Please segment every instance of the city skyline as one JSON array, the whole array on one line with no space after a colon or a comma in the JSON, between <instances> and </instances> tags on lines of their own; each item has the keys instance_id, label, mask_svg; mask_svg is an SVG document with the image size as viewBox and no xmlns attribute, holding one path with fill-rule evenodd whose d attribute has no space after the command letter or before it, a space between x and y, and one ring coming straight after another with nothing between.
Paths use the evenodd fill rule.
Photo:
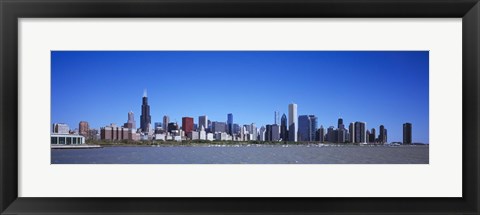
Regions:
<instances>
[{"instance_id":1,"label":"city skyline","mask_svg":"<svg viewBox=\"0 0 480 215\"><path fill-rule=\"evenodd\" d=\"M407 122L413 123L413 142L428 142L428 52L255 52L218 52L52 52L52 122L64 122L75 128L81 120L89 122L91 128L99 128L112 123L122 126L127 120L126 114L132 109L138 123L141 114L140 105L141 91L148 88L151 123L162 122L164 115L170 116L170 120L181 125L183 117L193 117L194 123L198 124L198 117L206 115L210 121L228 122L227 114L233 113L234 123L241 125L255 123L257 128L273 123L278 116L288 113L287 104L294 102L298 104L297 117L301 115L316 115L318 127L326 128L336 125L337 117L342 117L347 125L351 122L361 121L368 122L366 130L384 125L388 130L388 140L402 142L402 125ZM156 65L155 60L168 61L163 58L176 60L175 65L184 65L180 61L188 61L196 66L190 66L191 72L182 72L186 68L178 69L178 77L174 71L153 73L151 77L141 73L133 73L119 72L118 90L103 81L97 85L89 83L86 87L95 89L86 90L88 95L82 95L82 91L70 94L69 88L62 83L68 76L69 72L81 69L91 75L97 74L91 82L97 83L103 77L115 74L113 68L121 70L119 65L113 65L113 60L123 65L128 62L130 70L135 65L142 68L141 62ZM311 87L297 87L295 83L296 76L317 77L324 79ZM219 68L242 66L244 72L229 78ZM286 60L288 66L297 65L295 72L286 74L295 76L284 78L276 78L286 73L279 72L284 66ZM71 106L68 102L72 95L81 97L85 102L76 107ZM248 80L244 76L265 84L258 86L248 81L242 86L233 84L241 80ZM213 74L197 75L196 71L208 71L204 64L208 64L208 68L215 68ZM231 61L240 57L240 62L230 62L212 67L213 61ZM174 85L169 83L188 78L181 73L193 75L192 81L184 81ZM317 96L311 90L316 87L330 89ZM270 74L276 79L283 84L267 83ZM333 76L339 82L331 88L332 81L326 81ZM182 83L186 85L191 84L191 91L182 90ZM294 95L291 99L281 97L284 93ZM382 67L394 67L388 72L382 72ZM350 69L346 72L334 72L340 68ZM324 62L326 58L338 61L333 63ZM350 88L352 96L342 88ZM320 72L329 67L332 71ZM358 91L362 89L366 92L359 95ZM173 66L172 62L160 64ZM360 84L351 85L356 79ZM310 83L310 79L298 79ZM230 83L223 88L224 81ZM271 69L267 71L268 65L273 65ZM266 74L258 75L259 70ZM112 89L105 92L99 89ZM107 74L101 73L103 67ZM308 100L318 100L321 102L312 102ZM353 100L348 103L343 100ZM150 71L154 67L149 65ZM92 113L96 109L99 113ZM323 62L321 66L317 61ZM105 103L100 99L105 98Z\"/></svg>"}]
</instances>

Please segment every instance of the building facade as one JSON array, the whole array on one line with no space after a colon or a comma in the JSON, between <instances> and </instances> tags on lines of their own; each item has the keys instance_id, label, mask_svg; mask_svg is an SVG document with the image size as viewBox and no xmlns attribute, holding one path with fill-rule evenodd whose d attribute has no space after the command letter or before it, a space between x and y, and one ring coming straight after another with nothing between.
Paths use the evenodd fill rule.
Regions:
<instances>
[{"instance_id":1,"label":"building facade","mask_svg":"<svg viewBox=\"0 0 480 215\"><path fill-rule=\"evenodd\" d=\"M146 91L145 91L143 96L142 98L141 115L140 119L141 127L142 132L147 133L150 131L151 120L150 111L150 107L148 104L148 99Z\"/></svg>"},{"instance_id":2,"label":"building facade","mask_svg":"<svg viewBox=\"0 0 480 215\"><path fill-rule=\"evenodd\" d=\"M168 123L167 130L169 133L173 131L178 131L179 129L178 124L175 122L170 122L172 123Z\"/></svg>"},{"instance_id":3,"label":"building facade","mask_svg":"<svg viewBox=\"0 0 480 215\"><path fill-rule=\"evenodd\" d=\"M233 115L234 114L231 113L227 114L227 130L230 135L233 135L235 133L234 130L233 123L234 125L233 120Z\"/></svg>"},{"instance_id":4,"label":"building facade","mask_svg":"<svg viewBox=\"0 0 480 215\"><path fill-rule=\"evenodd\" d=\"M288 141L288 135L287 122L287 118L285 114L283 114L281 118L280 131L280 138L284 141Z\"/></svg>"},{"instance_id":5,"label":"building facade","mask_svg":"<svg viewBox=\"0 0 480 215\"><path fill-rule=\"evenodd\" d=\"M379 132L378 142L382 144L388 143L387 142L387 129L385 129L384 125L380 125Z\"/></svg>"},{"instance_id":6,"label":"building facade","mask_svg":"<svg viewBox=\"0 0 480 215\"><path fill-rule=\"evenodd\" d=\"M84 144L85 142L85 137L80 135L67 134L63 134L55 133L56 134L51 134L51 144L63 144L68 145L75 144L73 145L80 144Z\"/></svg>"},{"instance_id":7,"label":"building facade","mask_svg":"<svg viewBox=\"0 0 480 215\"><path fill-rule=\"evenodd\" d=\"M216 121L212 122L212 133L223 132L227 132L227 127L225 122L221 122Z\"/></svg>"},{"instance_id":8,"label":"building facade","mask_svg":"<svg viewBox=\"0 0 480 215\"><path fill-rule=\"evenodd\" d=\"M349 126L349 132L348 130L349 136L349 142L351 143L355 143L355 128L354 123L350 123Z\"/></svg>"},{"instance_id":9,"label":"building facade","mask_svg":"<svg viewBox=\"0 0 480 215\"><path fill-rule=\"evenodd\" d=\"M314 116L316 115L302 115L298 117L298 141L314 141L315 139L315 133L317 129L317 117Z\"/></svg>"},{"instance_id":10,"label":"building facade","mask_svg":"<svg viewBox=\"0 0 480 215\"><path fill-rule=\"evenodd\" d=\"M355 136L354 143L366 143L366 123L364 122L355 122Z\"/></svg>"},{"instance_id":11,"label":"building facade","mask_svg":"<svg viewBox=\"0 0 480 215\"><path fill-rule=\"evenodd\" d=\"M189 133L193 131L194 123L194 119L191 117L183 117L182 120L182 129L185 133Z\"/></svg>"},{"instance_id":12,"label":"building facade","mask_svg":"<svg viewBox=\"0 0 480 215\"><path fill-rule=\"evenodd\" d=\"M412 144L412 124L410 123L404 123L403 126L403 144Z\"/></svg>"},{"instance_id":13,"label":"building facade","mask_svg":"<svg viewBox=\"0 0 480 215\"><path fill-rule=\"evenodd\" d=\"M169 116L165 115L163 117L163 127L166 132L168 129L168 125L170 122Z\"/></svg>"},{"instance_id":14,"label":"building facade","mask_svg":"<svg viewBox=\"0 0 480 215\"><path fill-rule=\"evenodd\" d=\"M100 136L101 140L113 141L118 140L133 140L132 134L132 129L121 127L116 126L115 124L111 124L110 126L101 127L100 130Z\"/></svg>"},{"instance_id":15,"label":"building facade","mask_svg":"<svg viewBox=\"0 0 480 215\"><path fill-rule=\"evenodd\" d=\"M131 110L129 113L128 111L128 117L127 121L124 125L125 128L136 129L136 122L134 118L134 114Z\"/></svg>"},{"instance_id":16,"label":"building facade","mask_svg":"<svg viewBox=\"0 0 480 215\"><path fill-rule=\"evenodd\" d=\"M324 126L320 126L320 127L317 131L316 137L316 141L319 141L321 143L325 142L325 131L323 127Z\"/></svg>"},{"instance_id":17,"label":"building facade","mask_svg":"<svg viewBox=\"0 0 480 215\"><path fill-rule=\"evenodd\" d=\"M280 129L279 125L275 124L273 124L272 126L271 124L270 140L273 141L279 141L280 139Z\"/></svg>"},{"instance_id":18,"label":"building facade","mask_svg":"<svg viewBox=\"0 0 480 215\"><path fill-rule=\"evenodd\" d=\"M89 126L88 122L84 121L80 121L79 124L79 135L80 135L86 138L89 137Z\"/></svg>"},{"instance_id":19,"label":"building facade","mask_svg":"<svg viewBox=\"0 0 480 215\"><path fill-rule=\"evenodd\" d=\"M297 117L297 104L291 103L293 104L289 104L288 108L289 112L289 126L288 131L289 131L288 135L289 141L296 142L297 142L297 134L298 130Z\"/></svg>"},{"instance_id":20,"label":"building facade","mask_svg":"<svg viewBox=\"0 0 480 215\"><path fill-rule=\"evenodd\" d=\"M203 116L199 116L198 123L198 128L201 129L202 125L204 129L207 129L208 127L208 116L204 115Z\"/></svg>"},{"instance_id":21,"label":"building facade","mask_svg":"<svg viewBox=\"0 0 480 215\"><path fill-rule=\"evenodd\" d=\"M56 123L54 124L53 125L53 133L60 134L69 134L69 132L70 130L68 125L64 123Z\"/></svg>"}]
</instances>

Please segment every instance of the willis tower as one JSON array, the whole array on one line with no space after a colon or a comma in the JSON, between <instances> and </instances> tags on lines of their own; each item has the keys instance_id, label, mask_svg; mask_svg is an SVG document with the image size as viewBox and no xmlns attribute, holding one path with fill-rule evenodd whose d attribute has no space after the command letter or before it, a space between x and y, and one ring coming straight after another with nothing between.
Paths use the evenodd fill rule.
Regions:
<instances>
[{"instance_id":1,"label":"willis tower","mask_svg":"<svg viewBox=\"0 0 480 215\"><path fill-rule=\"evenodd\" d=\"M140 124L142 132L147 133L149 132L151 121L150 111L150 107L148 104L147 92L145 89L142 100Z\"/></svg>"}]
</instances>

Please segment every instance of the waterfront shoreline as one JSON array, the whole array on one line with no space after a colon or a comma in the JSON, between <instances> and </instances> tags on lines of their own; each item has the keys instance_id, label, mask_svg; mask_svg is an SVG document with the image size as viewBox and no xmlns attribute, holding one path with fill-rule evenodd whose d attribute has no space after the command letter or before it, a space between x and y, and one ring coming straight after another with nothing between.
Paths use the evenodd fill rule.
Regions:
<instances>
[{"instance_id":1,"label":"waterfront shoreline","mask_svg":"<svg viewBox=\"0 0 480 215\"><path fill-rule=\"evenodd\" d=\"M262 145L226 146L222 145L210 146L203 145L199 146L147 147L130 147L126 146L112 147L105 147L98 149L87 149L77 150L51 149L51 163L54 164L429 164L429 146L403 146L391 147L387 145L380 146L356 145L311 145Z\"/></svg>"},{"instance_id":2,"label":"waterfront shoreline","mask_svg":"<svg viewBox=\"0 0 480 215\"><path fill-rule=\"evenodd\" d=\"M232 143L172 143L168 143L150 144L133 144L117 143L99 144L95 144L104 147L302 147L300 146L309 147L342 147L347 146L370 147L398 147L399 145L385 144L352 144L348 143L346 144L324 143L267 143L269 144L261 143L262 144L254 143L250 143L246 142L244 143L240 142ZM423 144L421 145L401 145L402 146L430 146L427 144Z\"/></svg>"}]
</instances>

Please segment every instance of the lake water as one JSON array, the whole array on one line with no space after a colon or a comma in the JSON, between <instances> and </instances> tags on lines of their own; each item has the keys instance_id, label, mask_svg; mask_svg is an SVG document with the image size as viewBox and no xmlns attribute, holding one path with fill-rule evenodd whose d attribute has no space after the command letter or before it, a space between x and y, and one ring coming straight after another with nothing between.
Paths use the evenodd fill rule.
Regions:
<instances>
[{"instance_id":1,"label":"lake water","mask_svg":"<svg viewBox=\"0 0 480 215\"><path fill-rule=\"evenodd\" d=\"M177 146L153 147L149 146L141 147L108 147L93 149L51 149L51 163L54 164L429 164L429 146L369 146L341 145L282 145L278 146L254 145L248 146Z\"/></svg>"}]
</instances>

